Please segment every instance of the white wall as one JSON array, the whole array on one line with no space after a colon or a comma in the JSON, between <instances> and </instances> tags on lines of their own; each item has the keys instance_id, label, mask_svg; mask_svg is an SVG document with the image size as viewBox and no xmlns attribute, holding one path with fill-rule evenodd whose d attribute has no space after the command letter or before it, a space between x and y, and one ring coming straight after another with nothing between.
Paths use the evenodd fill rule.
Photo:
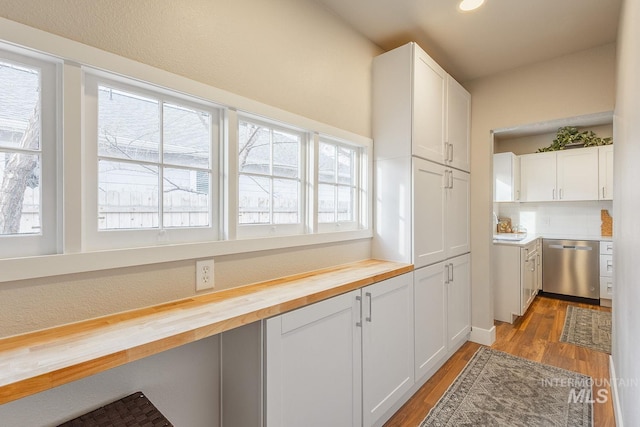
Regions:
<instances>
[{"instance_id":1,"label":"white wall","mask_svg":"<svg viewBox=\"0 0 640 427\"><path fill-rule=\"evenodd\" d=\"M492 218L492 159L493 143L490 131L500 129L613 110L615 90L615 45L607 45L465 83L472 97L471 170L471 209L472 271L472 326L489 330L493 325L492 283L490 265Z\"/></svg>"},{"instance_id":2,"label":"white wall","mask_svg":"<svg viewBox=\"0 0 640 427\"><path fill-rule=\"evenodd\" d=\"M613 309L613 340L612 355L616 375L621 381L618 389L621 406L621 419L617 419L617 425L633 426L640 425L640 364L637 359L640 352L640 341L637 336L640 325L640 265L638 261L638 242L640 242L640 222L637 217L640 210L640 194L638 190L640 179L640 77L640 51L637 44L640 39L640 28L637 24L640 19L640 2L636 0L624 0L619 38L616 106L614 120L616 147L614 162L614 209L616 213L614 224L614 286Z\"/></svg>"}]
</instances>

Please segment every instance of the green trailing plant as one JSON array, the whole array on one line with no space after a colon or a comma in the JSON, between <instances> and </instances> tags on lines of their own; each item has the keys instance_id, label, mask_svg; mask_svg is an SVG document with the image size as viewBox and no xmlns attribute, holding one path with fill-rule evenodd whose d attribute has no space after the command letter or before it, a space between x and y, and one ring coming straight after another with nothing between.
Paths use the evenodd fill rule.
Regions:
<instances>
[{"instance_id":1,"label":"green trailing plant","mask_svg":"<svg viewBox=\"0 0 640 427\"><path fill-rule=\"evenodd\" d=\"M579 131L576 127L566 126L558 129L556 137L548 147L539 148L536 152L545 152L563 150L568 146L579 145L584 147L608 145L613 144L613 139L610 137L600 138L592 130Z\"/></svg>"}]
</instances>

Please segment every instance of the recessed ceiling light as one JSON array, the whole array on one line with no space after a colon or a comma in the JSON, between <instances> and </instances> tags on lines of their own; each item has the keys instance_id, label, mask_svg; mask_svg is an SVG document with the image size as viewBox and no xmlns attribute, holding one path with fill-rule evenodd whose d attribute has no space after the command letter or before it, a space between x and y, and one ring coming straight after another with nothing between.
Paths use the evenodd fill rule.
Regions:
<instances>
[{"instance_id":1,"label":"recessed ceiling light","mask_svg":"<svg viewBox=\"0 0 640 427\"><path fill-rule=\"evenodd\" d=\"M476 9L483 5L485 0L462 0L459 4L458 8L462 11L471 11Z\"/></svg>"}]
</instances>

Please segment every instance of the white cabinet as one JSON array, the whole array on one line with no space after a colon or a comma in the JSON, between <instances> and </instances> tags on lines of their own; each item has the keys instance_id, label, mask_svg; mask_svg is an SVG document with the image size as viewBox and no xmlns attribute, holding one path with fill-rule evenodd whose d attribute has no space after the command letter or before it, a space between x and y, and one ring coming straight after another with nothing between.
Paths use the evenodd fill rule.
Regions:
<instances>
[{"instance_id":1,"label":"white cabinet","mask_svg":"<svg viewBox=\"0 0 640 427\"><path fill-rule=\"evenodd\" d=\"M523 155L520 156L520 171L521 177L520 181L521 193L521 200L530 202L537 201L550 201L555 200L556 186L556 152L548 152Z\"/></svg>"},{"instance_id":2,"label":"white cabinet","mask_svg":"<svg viewBox=\"0 0 640 427\"><path fill-rule=\"evenodd\" d=\"M363 288L362 310L363 410L363 426L372 426L387 421L380 418L414 385L414 345L413 274L409 273ZM332 393L328 393L330 400L336 399Z\"/></svg>"},{"instance_id":3,"label":"white cabinet","mask_svg":"<svg viewBox=\"0 0 640 427\"><path fill-rule=\"evenodd\" d=\"M441 262L440 263L419 269L414 272L414 285L415 347L415 374L417 380L433 370L446 355L448 342L447 335L447 289L445 283L448 279L448 264Z\"/></svg>"},{"instance_id":4,"label":"white cabinet","mask_svg":"<svg viewBox=\"0 0 640 427\"><path fill-rule=\"evenodd\" d=\"M468 335L471 329L470 317L471 313L470 296L470 255L467 254L448 260L447 278L445 281L447 288L447 328L448 350L456 349L468 339Z\"/></svg>"},{"instance_id":5,"label":"white cabinet","mask_svg":"<svg viewBox=\"0 0 640 427\"><path fill-rule=\"evenodd\" d=\"M470 131L470 94L447 73L415 43L409 43L374 58L373 71L373 106L374 139L376 143L376 157L382 159L413 155L462 170L469 171Z\"/></svg>"},{"instance_id":6,"label":"white cabinet","mask_svg":"<svg viewBox=\"0 0 640 427\"><path fill-rule=\"evenodd\" d=\"M449 171L449 185L445 188L446 204L444 225L445 231L446 254L448 258L470 252L470 174L453 169ZM437 228L437 223L433 225Z\"/></svg>"},{"instance_id":7,"label":"white cabinet","mask_svg":"<svg viewBox=\"0 0 640 427\"><path fill-rule=\"evenodd\" d=\"M520 164L521 178L520 182L522 201L534 202L545 201L559 201L598 200L598 149L591 147L587 148L574 149L552 152L529 154L520 156Z\"/></svg>"},{"instance_id":8,"label":"white cabinet","mask_svg":"<svg viewBox=\"0 0 640 427\"><path fill-rule=\"evenodd\" d=\"M446 259L448 250L445 238L445 222L447 213L447 203L451 198L448 194L450 177L449 170L441 165L418 158L413 158L413 205L411 209L413 233L411 235L409 230L403 230L404 238L410 238L413 243L413 259L405 258L406 262L412 262L417 269ZM394 206L381 206L377 208L389 212L389 220L397 222L400 218L399 212L393 212ZM397 179L389 179L388 183L398 183ZM380 224L381 227L387 227L387 222ZM397 191L397 188L393 188L389 191Z\"/></svg>"},{"instance_id":9,"label":"white cabinet","mask_svg":"<svg viewBox=\"0 0 640 427\"><path fill-rule=\"evenodd\" d=\"M360 291L354 291L266 320L266 426L310 426L361 426L361 408L361 329L354 326L360 319L360 306L355 296L360 296Z\"/></svg>"},{"instance_id":10,"label":"white cabinet","mask_svg":"<svg viewBox=\"0 0 640 427\"><path fill-rule=\"evenodd\" d=\"M452 354L468 339L468 335L471 329L470 322L470 255L466 254L440 263L419 269L414 272L415 360L415 378L419 380L437 368L447 354Z\"/></svg>"},{"instance_id":11,"label":"white cabinet","mask_svg":"<svg viewBox=\"0 0 640 427\"><path fill-rule=\"evenodd\" d=\"M510 244L494 244L493 249L494 253L492 258L493 264L493 277L494 287L493 291L494 301L494 319L512 324L516 317L524 315L541 286L541 258L538 251L539 243L537 239L523 247Z\"/></svg>"},{"instance_id":12,"label":"white cabinet","mask_svg":"<svg viewBox=\"0 0 640 427\"><path fill-rule=\"evenodd\" d=\"M471 98L469 92L465 89L456 81L451 76L447 75L446 121L445 156L445 160L446 164L452 167L466 171L470 171L470 130Z\"/></svg>"},{"instance_id":13,"label":"white cabinet","mask_svg":"<svg viewBox=\"0 0 640 427\"><path fill-rule=\"evenodd\" d=\"M287 427L308 426L370 426L382 424L385 420L381 418L414 384L413 274L409 273L266 320L265 328L266 340L266 370L265 417L267 426Z\"/></svg>"},{"instance_id":14,"label":"white cabinet","mask_svg":"<svg viewBox=\"0 0 640 427\"><path fill-rule=\"evenodd\" d=\"M614 152L613 145L609 145L607 146L602 146L598 147L599 167L599 200L613 200L613 160Z\"/></svg>"},{"instance_id":15,"label":"white cabinet","mask_svg":"<svg viewBox=\"0 0 640 427\"><path fill-rule=\"evenodd\" d=\"M395 260L414 264L417 269L470 251L469 203L470 193L470 174L415 157L409 158L381 160L376 162L376 209L375 213L376 235L373 244L373 255L378 258Z\"/></svg>"},{"instance_id":16,"label":"white cabinet","mask_svg":"<svg viewBox=\"0 0 640 427\"><path fill-rule=\"evenodd\" d=\"M611 300L613 296L613 241L600 241L600 295L601 305L611 306Z\"/></svg>"},{"instance_id":17,"label":"white cabinet","mask_svg":"<svg viewBox=\"0 0 640 427\"><path fill-rule=\"evenodd\" d=\"M376 69L380 63L391 62L395 65L403 68L401 72L408 77L413 74L413 89L408 95L411 100L413 120L411 122L413 129L411 136L411 154L420 157L442 163L449 158L450 151L445 143L446 136L445 131L446 122L445 113L447 83L447 76L444 70L420 48L414 43L409 43L389 53L389 57L382 56L374 59L374 84L377 84L376 90L395 90L396 81L392 80L381 82L375 79ZM413 59L399 65L393 57L398 49L407 55L413 54ZM413 73L411 71L411 65L413 65Z\"/></svg>"},{"instance_id":18,"label":"white cabinet","mask_svg":"<svg viewBox=\"0 0 640 427\"><path fill-rule=\"evenodd\" d=\"M520 200L520 160L518 156L510 152L494 154L493 158L494 184L493 188L494 202L514 202Z\"/></svg>"},{"instance_id":19,"label":"white cabinet","mask_svg":"<svg viewBox=\"0 0 640 427\"><path fill-rule=\"evenodd\" d=\"M557 152L557 191L556 198L559 200L573 201L578 200L598 200L598 149L592 147L566 150Z\"/></svg>"}]
</instances>

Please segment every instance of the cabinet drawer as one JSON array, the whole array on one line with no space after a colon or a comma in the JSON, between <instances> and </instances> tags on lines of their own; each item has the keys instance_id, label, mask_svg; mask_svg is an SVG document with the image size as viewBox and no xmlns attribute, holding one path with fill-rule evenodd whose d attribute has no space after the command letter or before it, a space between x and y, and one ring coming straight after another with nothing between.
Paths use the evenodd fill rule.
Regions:
<instances>
[{"instance_id":1,"label":"cabinet drawer","mask_svg":"<svg viewBox=\"0 0 640 427\"><path fill-rule=\"evenodd\" d=\"M611 277L600 277L600 298L603 299L612 299L613 293L613 278Z\"/></svg>"},{"instance_id":2,"label":"cabinet drawer","mask_svg":"<svg viewBox=\"0 0 640 427\"><path fill-rule=\"evenodd\" d=\"M600 255L600 276L602 276L611 277L613 273L613 256L611 255Z\"/></svg>"},{"instance_id":3,"label":"cabinet drawer","mask_svg":"<svg viewBox=\"0 0 640 427\"><path fill-rule=\"evenodd\" d=\"M605 254L612 255L613 253L613 242L611 241L601 241L600 244L600 254Z\"/></svg>"}]
</instances>

